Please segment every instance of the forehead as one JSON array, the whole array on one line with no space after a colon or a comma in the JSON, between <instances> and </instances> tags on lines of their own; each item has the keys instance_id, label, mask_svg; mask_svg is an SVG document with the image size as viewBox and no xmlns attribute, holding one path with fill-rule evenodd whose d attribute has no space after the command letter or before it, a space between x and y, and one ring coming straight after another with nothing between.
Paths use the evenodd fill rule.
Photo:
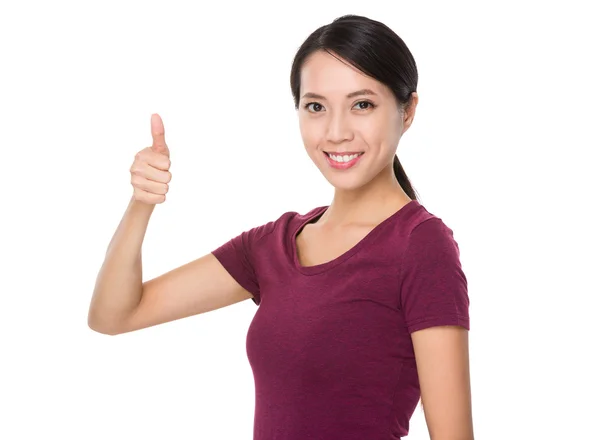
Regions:
<instances>
[{"instance_id":1,"label":"forehead","mask_svg":"<svg viewBox=\"0 0 600 440\"><path fill-rule=\"evenodd\" d=\"M386 94L385 87L378 81L368 76L350 64L324 51L317 51L309 56L302 67L300 75L300 87L301 95L307 91L327 95L344 94L361 89L368 88L382 95Z\"/></svg>"}]
</instances>

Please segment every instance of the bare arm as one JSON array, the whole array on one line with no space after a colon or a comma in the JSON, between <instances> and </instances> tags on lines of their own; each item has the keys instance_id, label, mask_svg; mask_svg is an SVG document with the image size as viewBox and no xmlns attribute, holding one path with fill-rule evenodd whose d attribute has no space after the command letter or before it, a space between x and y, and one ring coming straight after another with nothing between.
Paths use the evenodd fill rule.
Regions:
<instances>
[{"instance_id":1,"label":"bare arm","mask_svg":"<svg viewBox=\"0 0 600 440\"><path fill-rule=\"evenodd\" d=\"M225 269L213 254L210 253L144 283L142 298L138 306L113 330L114 334L128 332L207 312L240 302L254 296L241 286Z\"/></svg>"},{"instance_id":2,"label":"bare arm","mask_svg":"<svg viewBox=\"0 0 600 440\"><path fill-rule=\"evenodd\" d=\"M131 169L134 193L107 250L104 262L98 274L88 314L88 326L98 332L113 335L143 328L220 308L252 297L252 294L239 285L211 253L144 283L142 281L142 261L141 250L148 223L156 203L164 203L170 179L170 154L164 138L164 128L161 118L154 114L151 121L153 145L138 152Z\"/></svg>"},{"instance_id":3,"label":"bare arm","mask_svg":"<svg viewBox=\"0 0 600 440\"><path fill-rule=\"evenodd\" d=\"M155 205L146 204L135 200L132 197L107 249L105 259L97 277L88 315L88 324L90 328L103 333L108 332L120 322L140 303L142 295L142 273L141 248L151 214Z\"/></svg>"},{"instance_id":4,"label":"bare arm","mask_svg":"<svg viewBox=\"0 0 600 440\"><path fill-rule=\"evenodd\" d=\"M203 313L227 306L253 297L253 295L236 282L211 252L210 253L142 284L141 248L152 206L132 201L129 206L109 246L105 261L98 276L88 318L89 327L101 333L116 335Z\"/></svg>"},{"instance_id":5,"label":"bare arm","mask_svg":"<svg viewBox=\"0 0 600 440\"><path fill-rule=\"evenodd\" d=\"M468 340L468 331L464 328L457 326L437 326L413 332L412 336L421 390L422 401L430 438L434 440L474 440L471 403Z\"/></svg>"}]
</instances>

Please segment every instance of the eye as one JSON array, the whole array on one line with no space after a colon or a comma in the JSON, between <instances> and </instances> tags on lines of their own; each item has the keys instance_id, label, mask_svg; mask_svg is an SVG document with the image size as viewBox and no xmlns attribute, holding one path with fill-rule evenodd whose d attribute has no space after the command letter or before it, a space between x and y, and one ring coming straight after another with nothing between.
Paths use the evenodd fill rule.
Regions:
<instances>
[{"instance_id":1,"label":"eye","mask_svg":"<svg viewBox=\"0 0 600 440\"><path fill-rule=\"evenodd\" d=\"M367 107L362 107L359 109L363 110L367 110L369 106L375 108L375 105L369 101L360 101L354 106L361 104L366 104L368 105Z\"/></svg>"},{"instance_id":2,"label":"eye","mask_svg":"<svg viewBox=\"0 0 600 440\"><path fill-rule=\"evenodd\" d=\"M362 106L361 106L360 110L368 110L369 106L373 108L377 107L371 102L369 101L359 101L355 106L362 104L366 104ZM309 109L310 113L315 113L320 112L320 111L316 109L312 109L316 111L310 111L309 107L312 105L319 106L316 108L321 108L323 107L320 103L316 102L311 102L304 105L304 108Z\"/></svg>"},{"instance_id":3,"label":"eye","mask_svg":"<svg viewBox=\"0 0 600 440\"><path fill-rule=\"evenodd\" d=\"M304 105L304 108L308 109L309 107L309 106L313 105L317 106L322 107L321 104L320 104L316 102L311 102ZM315 113L315 111L310 111L313 113ZM317 110L316 112L318 112Z\"/></svg>"}]
</instances>

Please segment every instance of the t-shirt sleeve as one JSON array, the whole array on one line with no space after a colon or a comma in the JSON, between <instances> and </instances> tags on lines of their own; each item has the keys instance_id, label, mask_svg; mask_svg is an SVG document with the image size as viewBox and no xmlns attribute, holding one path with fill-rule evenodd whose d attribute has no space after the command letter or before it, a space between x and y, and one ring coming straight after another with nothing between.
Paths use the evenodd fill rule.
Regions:
<instances>
[{"instance_id":1,"label":"t-shirt sleeve","mask_svg":"<svg viewBox=\"0 0 600 440\"><path fill-rule=\"evenodd\" d=\"M265 229L271 224L267 224L243 232L217 248L212 253L236 281L253 295L252 301L258 306L260 303L260 288L257 275L255 269L256 267L253 252L256 242L264 236Z\"/></svg>"},{"instance_id":2,"label":"t-shirt sleeve","mask_svg":"<svg viewBox=\"0 0 600 440\"><path fill-rule=\"evenodd\" d=\"M426 220L415 227L409 237L400 268L400 301L409 333L435 326L458 325L470 330L469 309L469 302L467 279L461 267L459 246L454 239L452 230L445 225L441 219L436 217Z\"/></svg>"}]
</instances>

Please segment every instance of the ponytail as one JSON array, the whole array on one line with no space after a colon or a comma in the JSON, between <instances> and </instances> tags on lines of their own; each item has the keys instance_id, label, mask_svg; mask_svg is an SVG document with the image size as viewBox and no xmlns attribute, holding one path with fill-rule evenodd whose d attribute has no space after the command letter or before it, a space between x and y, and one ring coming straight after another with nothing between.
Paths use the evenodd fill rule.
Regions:
<instances>
[{"instance_id":1,"label":"ponytail","mask_svg":"<svg viewBox=\"0 0 600 440\"><path fill-rule=\"evenodd\" d=\"M406 194L413 200L417 200L417 197L409 179L408 178L401 164L397 155L395 155L393 165L394 173L398 182Z\"/></svg>"}]
</instances>

